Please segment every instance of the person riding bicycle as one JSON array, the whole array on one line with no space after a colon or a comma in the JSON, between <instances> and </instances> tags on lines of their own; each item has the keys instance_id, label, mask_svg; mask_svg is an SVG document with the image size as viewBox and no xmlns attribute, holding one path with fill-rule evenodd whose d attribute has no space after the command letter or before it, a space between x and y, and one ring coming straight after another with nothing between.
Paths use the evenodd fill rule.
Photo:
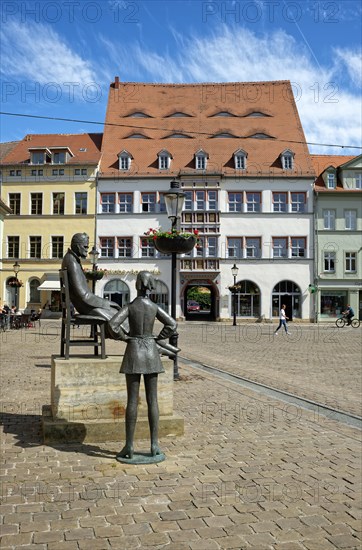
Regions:
<instances>
[{"instance_id":1,"label":"person riding bicycle","mask_svg":"<svg viewBox=\"0 0 362 550\"><path fill-rule=\"evenodd\" d=\"M343 312L342 312L345 316L347 320L347 326L351 325L352 319L354 315L354 311L352 307L348 304L346 310Z\"/></svg>"}]
</instances>

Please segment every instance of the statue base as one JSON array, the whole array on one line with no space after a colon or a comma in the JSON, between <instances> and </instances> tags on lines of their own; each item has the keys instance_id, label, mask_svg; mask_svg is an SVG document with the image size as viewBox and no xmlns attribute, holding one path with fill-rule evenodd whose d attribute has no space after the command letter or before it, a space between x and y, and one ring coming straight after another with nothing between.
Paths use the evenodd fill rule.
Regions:
<instances>
[{"instance_id":1,"label":"statue base","mask_svg":"<svg viewBox=\"0 0 362 550\"><path fill-rule=\"evenodd\" d=\"M154 456L150 453L134 452L132 459L124 457L116 456L116 460L121 463L126 464L152 464L162 462L166 459L166 455L162 453Z\"/></svg>"},{"instance_id":2,"label":"statue base","mask_svg":"<svg viewBox=\"0 0 362 550\"><path fill-rule=\"evenodd\" d=\"M72 357L68 360L52 355L51 380L51 405L44 406L42 415L44 443L71 443L116 441L120 442L125 440L125 412L127 400L126 375L119 373L122 356L109 356L103 360L99 358L86 356ZM173 413L173 362L167 358L161 358L166 372L158 376L159 430L159 437L175 437L184 433L184 419ZM139 398L138 416L135 433L135 440L150 438L146 399L142 383Z\"/></svg>"}]
</instances>

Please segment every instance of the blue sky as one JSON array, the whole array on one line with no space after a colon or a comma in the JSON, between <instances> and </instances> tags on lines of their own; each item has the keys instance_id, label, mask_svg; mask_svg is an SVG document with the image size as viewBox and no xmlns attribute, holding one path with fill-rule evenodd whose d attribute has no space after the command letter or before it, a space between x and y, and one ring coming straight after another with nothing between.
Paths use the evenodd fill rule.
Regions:
<instances>
[{"instance_id":1,"label":"blue sky","mask_svg":"<svg viewBox=\"0 0 362 550\"><path fill-rule=\"evenodd\" d=\"M1 4L1 89L2 111L37 116L56 117L104 122L109 84L117 74L122 81L149 82L223 82L277 80L286 79L291 80L307 142L361 146L361 86L362 82L361 43L362 2L358 0L317 1L259 0L231 1L165 0L54 1L16 2L3 0ZM0 141L20 140L27 133L72 133L104 130L102 125L56 121L2 115ZM360 154L360 149L313 146L310 151L317 153Z\"/></svg>"}]
</instances>

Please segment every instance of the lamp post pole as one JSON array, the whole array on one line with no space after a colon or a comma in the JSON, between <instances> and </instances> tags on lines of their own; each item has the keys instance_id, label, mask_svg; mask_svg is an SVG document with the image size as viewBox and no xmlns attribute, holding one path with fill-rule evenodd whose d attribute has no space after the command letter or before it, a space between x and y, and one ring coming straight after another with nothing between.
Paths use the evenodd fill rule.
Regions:
<instances>
[{"instance_id":1,"label":"lamp post pole","mask_svg":"<svg viewBox=\"0 0 362 550\"><path fill-rule=\"evenodd\" d=\"M174 179L170 184L170 188L165 195L165 203L168 216L172 223L171 228L172 231L177 230L185 198L185 193L180 188L180 183ZM177 252L171 252L171 315L176 321L176 299L177 277ZM180 378L178 367L178 361L177 354L175 354L174 361L174 380L179 380ZM172 346L177 347L178 343L178 333L176 333L170 337L169 341Z\"/></svg>"},{"instance_id":2,"label":"lamp post pole","mask_svg":"<svg viewBox=\"0 0 362 550\"><path fill-rule=\"evenodd\" d=\"M232 275L234 279L233 294L233 326L237 326L236 319L236 280L238 272L238 268L235 263L234 264L231 269Z\"/></svg>"},{"instance_id":3,"label":"lamp post pole","mask_svg":"<svg viewBox=\"0 0 362 550\"><path fill-rule=\"evenodd\" d=\"M15 276L16 281L15 290L15 305L16 309L18 309L19 301L19 296L18 291L19 293L18 280L18 274L20 270L20 265L17 260L13 265L13 268Z\"/></svg>"}]
</instances>

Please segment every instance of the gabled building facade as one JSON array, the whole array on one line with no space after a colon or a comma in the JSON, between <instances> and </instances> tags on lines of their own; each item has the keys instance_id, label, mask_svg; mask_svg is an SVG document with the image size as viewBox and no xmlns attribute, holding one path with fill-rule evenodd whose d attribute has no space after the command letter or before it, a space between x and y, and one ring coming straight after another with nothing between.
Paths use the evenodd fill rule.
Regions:
<instances>
[{"instance_id":1,"label":"gabled building facade","mask_svg":"<svg viewBox=\"0 0 362 550\"><path fill-rule=\"evenodd\" d=\"M270 318L278 316L280 305L286 303L289 317L307 320L313 318L312 303L308 288L313 280L314 247L313 228L313 190L314 172L289 81L247 83L170 85L162 84L121 83L117 77L110 87L98 187L97 246L101 252L99 264L108 270L108 276L98 283L99 292L121 303L134 297L134 282L137 271L147 269L159 275L158 301L167 307L170 301L171 267L170 257L160 255L143 235L152 227L170 228L165 209L164 194L169 188L171 179L177 178L186 196L180 227L186 231L199 230L200 239L197 248L179 260L177 272L177 317L187 317L188 290L200 285L211 294L210 320L229 319L233 314L234 301L229 287L233 282L231 268L235 263L239 270L237 278L236 316L243 319Z\"/></svg>"},{"instance_id":2,"label":"gabled building facade","mask_svg":"<svg viewBox=\"0 0 362 550\"><path fill-rule=\"evenodd\" d=\"M362 155L356 157L317 155L311 155L317 176L315 183L315 222L316 242L315 265L315 306L318 321L328 321L338 318L349 303L353 307L356 317L362 318L362 207Z\"/></svg>"},{"instance_id":3,"label":"gabled building facade","mask_svg":"<svg viewBox=\"0 0 362 550\"><path fill-rule=\"evenodd\" d=\"M73 233L86 231L92 238L95 232L95 212L96 182L101 146L102 134L34 134L25 136L1 161L2 179L2 196L12 212L6 219L1 249L2 267L0 278L1 295L4 301L21 309L37 309L41 307L50 313L59 311L59 283L58 272L61 260L69 245ZM15 262L21 265L17 278L23 283L20 288L15 287L16 277L13 268Z\"/></svg>"}]
</instances>

